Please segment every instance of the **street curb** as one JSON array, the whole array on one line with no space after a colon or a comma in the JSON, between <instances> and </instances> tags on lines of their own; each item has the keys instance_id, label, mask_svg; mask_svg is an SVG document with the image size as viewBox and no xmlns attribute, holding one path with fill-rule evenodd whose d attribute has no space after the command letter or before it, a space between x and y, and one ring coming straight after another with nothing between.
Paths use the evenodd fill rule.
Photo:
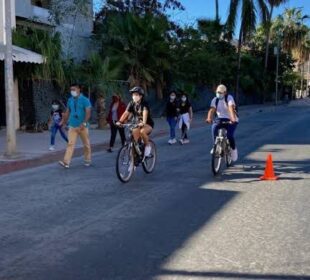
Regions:
<instances>
[{"instance_id":1,"label":"street curb","mask_svg":"<svg viewBox=\"0 0 310 280\"><path fill-rule=\"evenodd\" d=\"M28 169L45 165L55 162L56 163L64 157L65 149L59 151L42 155L35 158L29 159L23 159L15 160L10 162L0 163L0 176L11 173L17 171ZM92 153L103 152L108 148L109 143L108 141L99 144L95 144L91 145ZM163 136L167 134L168 130L163 129L155 132L152 136L154 138ZM83 147L75 148L73 159L83 155Z\"/></svg>"},{"instance_id":2,"label":"street curb","mask_svg":"<svg viewBox=\"0 0 310 280\"><path fill-rule=\"evenodd\" d=\"M56 163L63 158L66 149L51 153L48 153L34 158L28 159L23 159L0 163L0 176L11 173L17 171L33 168L52 163ZM103 152L108 148L109 142L108 141L91 145L92 153ZM251 112L239 112L242 114L244 113L246 117L255 113L260 113L264 111L269 111L270 109L274 109L277 107L270 106L266 106L268 107L258 109L258 107ZM156 131L152 134L152 138L158 138L163 136L168 135L169 131L168 129L163 129ZM83 155L83 147L75 148L73 159ZM201 128L207 125L203 122L201 123L193 123L192 128ZM278 108L283 107L279 105ZM206 113L205 111L200 113Z\"/></svg>"}]
</instances>

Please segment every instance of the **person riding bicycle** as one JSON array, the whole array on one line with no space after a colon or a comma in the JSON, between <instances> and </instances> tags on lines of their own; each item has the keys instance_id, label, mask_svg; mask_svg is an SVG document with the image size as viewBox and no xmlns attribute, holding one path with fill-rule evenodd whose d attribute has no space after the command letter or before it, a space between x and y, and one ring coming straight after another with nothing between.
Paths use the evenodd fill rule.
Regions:
<instances>
[{"instance_id":1,"label":"person riding bicycle","mask_svg":"<svg viewBox=\"0 0 310 280\"><path fill-rule=\"evenodd\" d=\"M227 130L227 137L229 141L232 150L231 155L232 161L237 161L238 157L238 152L236 146L234 135L239 120L237 114L236 109L236 105L233 96L227 93L227 89L225 85L219 85L216 90L216 97L212 98L210 109L207 117L206 122L210 124L212 123L212 138L214 142L218 132L221 127L225 127ZM213 122L213 118L216 113L216 119ZM229 122L229 124L223 124L223 122ZM213 148L210 152L213 153Z\"/></svg>"},{"instance_id":2,"label":"person riding bicycle","mask_svg":"<svg viewBox=\"0 0 310 280\"><path fill-rule=\"evenodd\" d=\"M131 115L134 121L138 124L138 128L133 129L133 136L136 142L141 137L145 145L144 156L146 157L150 156L151 152L151 147L149 144L149 136L151 133L154 126L154 122L151 116L150 112L150 108L148 104L144 99L144 91L141 87L137 86L128 91L132 94L132 100L128 105L126 110L116 124L121 124L128 120Z\"/></svg>"}]
</instances>

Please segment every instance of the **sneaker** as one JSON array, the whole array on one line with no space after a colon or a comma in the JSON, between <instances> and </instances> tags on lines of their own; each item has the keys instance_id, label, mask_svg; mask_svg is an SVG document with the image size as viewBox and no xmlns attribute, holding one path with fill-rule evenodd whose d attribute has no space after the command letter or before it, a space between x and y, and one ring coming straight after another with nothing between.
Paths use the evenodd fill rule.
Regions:
<instances>
[{"instance_id":1,"label":"sneaker","mask_svg":"<svg viewBox=\"0 0 310 280\"><path fill-rule=\"evenodd\" d=\"M91 162L89 161L84 161L84 166L88 167L91 166Z\"/></svg>"},{"instance_id":2,"label":"sneaker","mask_svg":"<svg viewBox=\"0 0 310 280\"><path fill-rule=\"evenodd\" d=\"M179 140L179 141L182 146L184 144L184 140L182 139Z\"/></svg>"},{"instance_id":3,"label":"sneaker","mask_svg":"<svg viewBox=\"0 0 310 280\"><path fill-rule=\"evenodd\" d=\"M187 144L191 142L190 141L189 139L184 139L183 142L183 144Z\"/></svg>"},{"instance_id":4,"label":"sneaker","mask_svg":"<svg viewBox=\"0 0 310 280\"><path fill-rule=\"evenodd\" d=\"M149 157L151 153L151 146L149 145L148 144L145 148L144 152L144 156L147 157Z\"/></svg>"},{"instance_id":5,"label":"sneaker","mask_svg":"<svg viewBox=\"0 0 310 280\"><path fill-rule=\"evenodd\" d=\"M69 164L66 163L62 161L57 162L63 167L67 169L69 168Z\"/></svg>"},{"instance_id":6,"label":"sneaker","mask_svg":"<svg viewBox=\"0 0 310 280\"><path fill-rule=\"evenodd\" d=\"M233 162L236 162L238 159L238 152L236 147L234 150L231 150L231 158Z\"/></svg>"},{"instance_id":7,"label":"sneaker","mask_svg":"<svg viewBox=\"0 0 310 280\"><path fill-rule=\"evenodd\" d=\"M171 139L171 144L173 144L177 143L177 141L174 137L174 139Z\"/></svg>"},{"instance_id":8,"label":"sneaker","mask_svg":"<svg viewBox=\"0 0 310 280\"><path fill-rule=\"evenodd\" d=\"M212 148L210 151L211 156L214 152L214 149Z\"/></svg>"},{"instance_id":9,"label":"sneaker","mask_svg":"<svg viewBox=\"0 0 310 280\"><path fill-rule=\"evenodd\" d=\"M169 139L168 141L168 145L169 143L171 146L172 142L172 139Z\"/></svg>"},{"instance_id":10,"label":"sneaker","mask_svg":"<svg viewBox=\"0 0 310 280\"><path fill-rule=\"evenodd\" d=\"M49 151L54 151L55 150L55 146L53 145L52 144L49 148Z\"/></svg>"}]
</instances>

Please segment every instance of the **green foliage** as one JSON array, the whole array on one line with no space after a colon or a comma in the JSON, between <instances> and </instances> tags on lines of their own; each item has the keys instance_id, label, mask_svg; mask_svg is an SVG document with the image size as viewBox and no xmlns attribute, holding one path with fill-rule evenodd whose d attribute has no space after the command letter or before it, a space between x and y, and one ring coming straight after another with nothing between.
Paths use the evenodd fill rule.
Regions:
<instances>
[{"instance_id":1,"label":"green foliage","mask_svg":"<svg viewBox=\"0 0 310 280\"><path fill-rule=\"evenodd\" d=\"M33 51L39 53L44 57L45 61L42 65L26 66L24 71L19 72L20 76L27 77L29 78L29 74L31 74L32 78L35 79L51 80L56 82L61 86L65 81L65 76L63 67L63 63L61 55L61 41L59 33L50 33L44 30L35 29L29 28L20 28L15 30L13 34L13 44Z\"/></svg>"}]
</instances>

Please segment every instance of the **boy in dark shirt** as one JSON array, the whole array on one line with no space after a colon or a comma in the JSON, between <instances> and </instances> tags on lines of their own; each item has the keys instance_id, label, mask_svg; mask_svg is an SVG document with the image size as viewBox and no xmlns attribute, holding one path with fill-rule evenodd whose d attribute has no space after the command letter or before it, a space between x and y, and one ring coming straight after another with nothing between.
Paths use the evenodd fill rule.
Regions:
<instances>
[{"instance_id":1,"label":"boy in dark shirt","mask_svg":"<svg viewBox=\"0 0 310 280\"><path fill-rule=\"evenodd\" d=\"M58 129L63 139L67 142L68 142L68 139L65 133L63 126L60 124L62 120L62 115L63 113L60 107L60 104L58 100L53 100L52 105L52 110L50 114L50 117L48 122L51 128L50 129L51 133L51 137L49 150L52 151L56 150L55 149L55 139Z\"/></svg>"},{"instance_id":2,"label":"boy in dark shirt","mask_svg":"<svg viewBox=\"0 0 310 280\"><path fill-rule=\"evenodd\" d=\"M178 116L179 112L179 108L178 103L176 97L176 93L175 91L171 91L169 96L169 100L167 101L166 108L166 113L167 121L169 125L170 129L170 138L168 142L171 145L176 143L176 135L175 130L177 123Z\"/></svg>"}]
</instances>

